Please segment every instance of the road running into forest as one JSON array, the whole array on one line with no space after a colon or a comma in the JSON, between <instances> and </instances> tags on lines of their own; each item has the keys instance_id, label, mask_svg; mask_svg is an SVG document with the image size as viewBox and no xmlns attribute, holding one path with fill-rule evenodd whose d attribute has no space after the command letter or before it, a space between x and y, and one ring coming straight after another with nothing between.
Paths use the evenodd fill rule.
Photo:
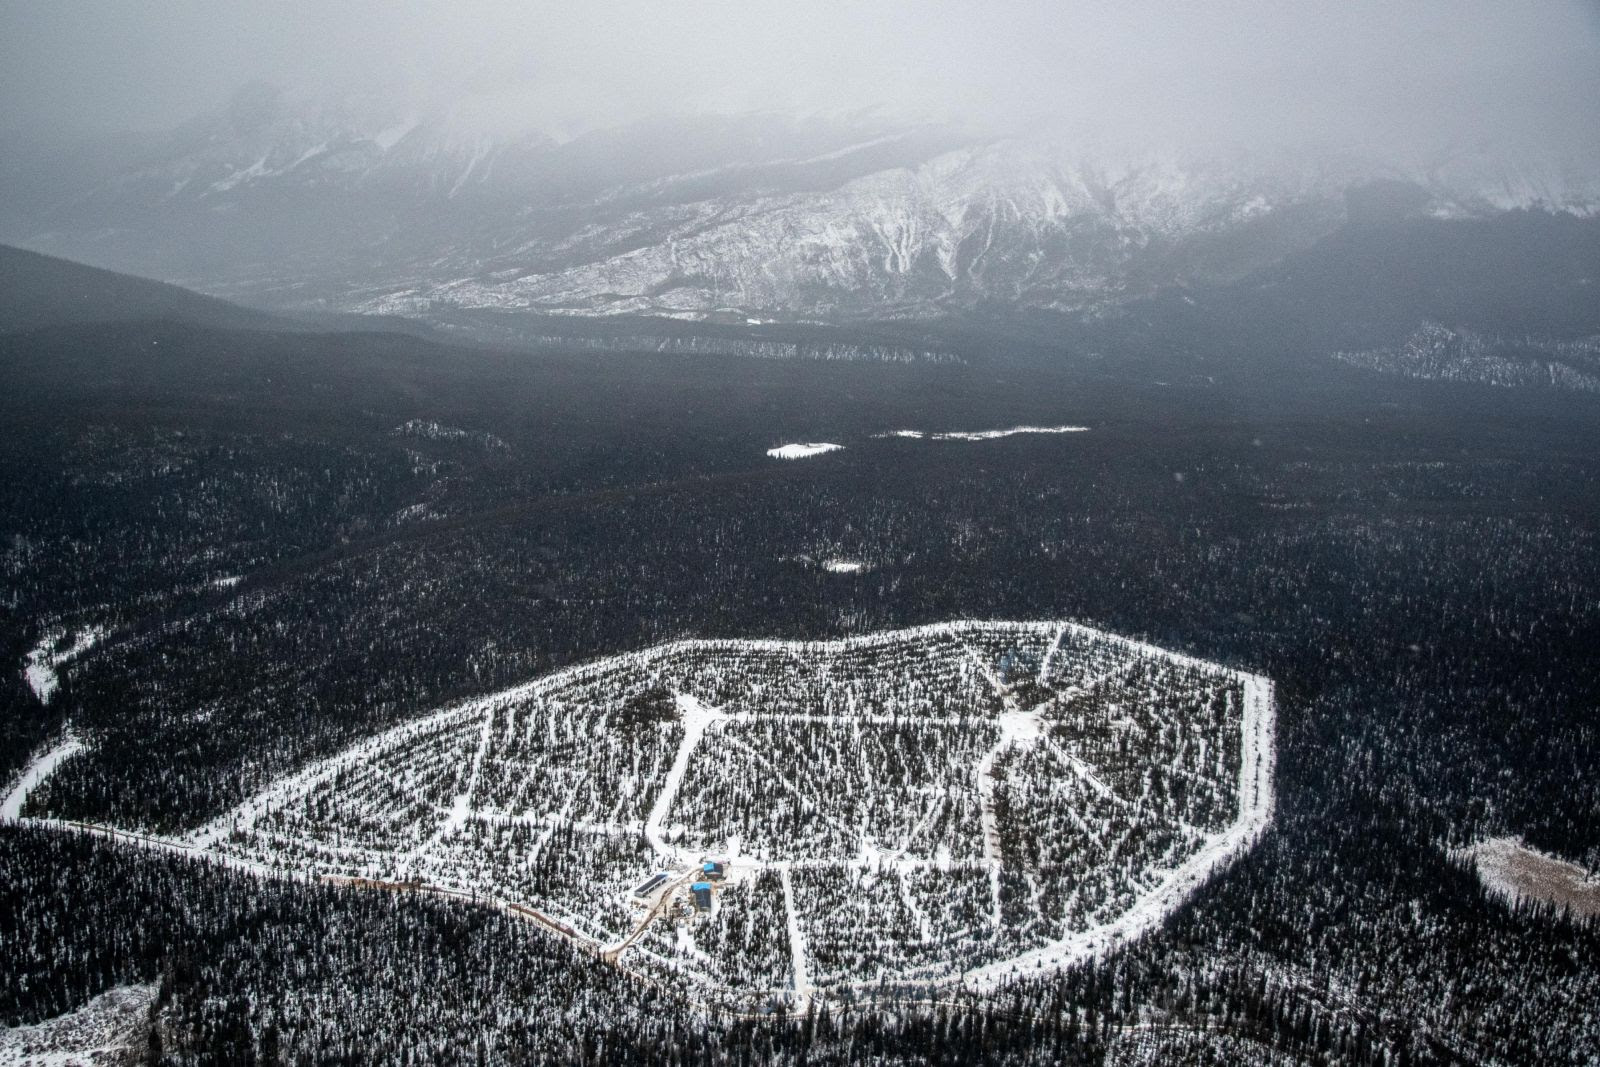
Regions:
<instances>
[{"instance_id":1,"label":"road running into forest","mask_svg":"<svg viewBox=\"0 0 1600 1067\"><path fill-rule=\"evenodd\" d=\"M25 769L19 780L0 803L0 820L21 820L23 808L30 793L50 776L64 762L85 749L83 743L76 738L70 736L30 763Z\"/></svg>"}]
</instances>

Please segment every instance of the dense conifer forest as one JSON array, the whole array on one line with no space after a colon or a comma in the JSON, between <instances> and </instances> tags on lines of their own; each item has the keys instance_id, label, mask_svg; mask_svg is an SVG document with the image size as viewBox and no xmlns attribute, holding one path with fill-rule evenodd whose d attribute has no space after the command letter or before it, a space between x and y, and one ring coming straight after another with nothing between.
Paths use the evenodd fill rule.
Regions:
<instances>
[{"instance_id":1,"label":"dense conifer forest","mask_svg":"<svg viewBox=\"0 0 1600 1067\"><path fill-rule=\"evenodd\" d=\"M170 833L197 827L281 774L418 714L573 663L685 636L826 638L952 618L1074 618L1272 677L1278 685L1278 816L1261 844L1154 934L1097 963L1017 982L989 998L831 1004L812 1018L704 1016L673 991L639 985L509 915L412 895L265 879L53 830L0 829L0 1020L12 1024L54 1017L121 983L157 982L151 1060L174 1063L858 1062L1427 1064L1591 1062L1600 1055L1600 928L1594 920L1489 895L1456 849L1484 836L1511 835L1592 870L1600 869L1600 472L1593 460L1600 410L1582 397L1372 378L1336 365L1271 364L1211 380L1168 351L1113 376L1093 359L1056 363L972 348L960 364L805 362L704 353L499 352L383 334L272 333L166 321L127 326L56 326L1 336L0 560L7 592L0 602L0 777L9 777L68 727L88 745L31 795L26 813ZM48 704L22 681L29 651L89 631L96 643L64 663ZM892 430L978 430L1023 425L1087 425L1086 433L967 441L881 437ZM842 450L786 463L764 451L797 440L838 442Z\"/></svg>"},{"instance_id":2,"label":"dense conifer forest","mask_svg":"<svg viewBox=\"0 0 1600 1067\"><path fill-rule=\"evenodd\" d=\"M420 2L0 0L0 1067L1600 1067L1600 0L1177 0Z\"/></svg>"}]
</instances>

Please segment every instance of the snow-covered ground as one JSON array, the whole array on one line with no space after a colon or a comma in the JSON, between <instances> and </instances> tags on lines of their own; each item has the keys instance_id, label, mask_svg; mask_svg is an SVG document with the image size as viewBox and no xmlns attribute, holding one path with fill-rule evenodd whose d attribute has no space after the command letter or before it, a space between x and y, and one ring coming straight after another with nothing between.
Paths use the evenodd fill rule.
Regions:
<instances>
[{"instance_id":1,"label":"snow-covered ground","mask_svg":"<svg viewBox=\"0 0 1600 1067\"><path fill-rule=\"evenodd\" d=\"M1474 860L1479 878L1490 892L1512 901L1535 900L1569 908L1578 915L1600 915L1600 876L1588 877L1582 867L1534 849L1516 837L1501 837L1481 841L1457 854Z\"/></svg>"},{"instance_id":2,"label":"snow-covered ground","mask_svg":"<svg viewBox=\"0 0 1600 1067\"><path fill-rule=\"evenodd\" d=\"M60 630L49 630L42 635L38 644L27 655L23 672L26 682L41 702L49 703L59 685L58 670L71 660L87 651L106 635L101 628L89 627L78 631L68 643L67 632Z\"/></svg>"},{"instance_id":3,"label":"snow-covered ground","mask_svg":"<svg viewBox=\"0 0 1600 1067\"><path fill-rule=\"evenodd\" d=\"M983 441L1028 434L1049 435L1088 432L1088 427L1071 425L1049 426L1020 425L1008 428L977 431L962 431L928 432L904 429L887 432L876 436L902 438L953 441Z\"/></svg>"},{"instance_id":4,"label":"snow-covered ground","mask_svg":"<svg viewBox=\"0 0 1600 1067\"><path fill-rule=\"evenodd\" d=\"M792 963L794 1006L803 1012L809 1004L813 989L809 976L808 951L804 935L799 924L795 902L790 869L784 868L779 871L783 894L786 928Z\"/></svg>"},{"instance_id":5,"label":"snow-covered ground","mask_svg":"<svg viewBox=\"0 0 1600 1067\"><path fill-rule=\"evenodd\" d=\"M119 986L99 995L78 1010L36 1024L0 1029L0 1067L83 1067L131 1063L144 1046L150 1006L157 992L153 985Z\"/></svg>"},{"instance_id":6,"label":"snow-covered ground","mask_svg":"<svg viewBox=\"0 0 1600 1067\"><path fill-rule=\"evenodd\" d=\"M766 455L775 459L792 460L806 458L834 451L841 450L844 446L835 443L823 442L807 442L803 443L790 443L767 450Z\"/></svg>"},{"instance_id":7,"label":"snow-covered ground","mask_svg":"<svg viewBox=\"0 0 1600 1067\"><path fill-rule=\"evenodd\" d=\"M85 746L76 738L70 737L37 756L27 765L16 783L0 803L0 821L14 821L20 819L23 807L30 793L54 772L60 764L83 750Z\"/></svg>"}]
</instances>

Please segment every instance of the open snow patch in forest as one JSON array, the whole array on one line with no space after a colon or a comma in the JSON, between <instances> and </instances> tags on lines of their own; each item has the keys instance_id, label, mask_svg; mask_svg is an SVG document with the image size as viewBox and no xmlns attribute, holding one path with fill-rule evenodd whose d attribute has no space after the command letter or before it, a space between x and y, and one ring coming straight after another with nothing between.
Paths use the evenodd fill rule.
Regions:
<instances>
[{"instance_id":1,"label":"open snow patch in forest","mask_svg":"<svg viewBox=\"0 0 1600 1067\"><path fill-rule=\"evenodd\" d=\"M1066 425L1046 427L1042 426L1020 425L1008 428L974 431L926 432L914 430L897 430L875 435L881 437L896 437L910 439L976 441L989 440L1024 434L1043 434L1048 435L1087 432L1088 427Z\"/></svg>"},{"instance_id":2,"label":"open snow patch in forest","mask_svg":"<svg viewBox=\"0 0 1600 1067\"><path fill-rule=\"evenodd\" d=\"M99 995L79 1009L36 1024L0 1029L0 1067L27 1065L84 1065L129 1063L144 1044L150 1006L157 993L153 984L115 987Z\"/></svg>"},{"instance_id":3,"label":"open snow patch in forest","mask_svg":"<svg viewBox=\"0 0 1600 1067\"><path fill-rule=\"evenodd\" d=\"M792 460L805 458L834 451L841 450L844 446L835 443L821 442L808 442L804 443L790 443L767 450L765 455L777 459Z\"/></svg>"},{"instance_id":4,"label":"open snow patch in forest","mask_svg":"<svg viewBox=\"0 0 1600 1067\"><path fill-rule=\"evenodd\" d=\"M31 791L51 776L59 765L85 749L84 744L76 738L70 736L59 744L33 759L23 771L16 783L0 803L0 821L19 819L24 805Z\"/></svg>"},{"instance_id":5,"label":"open snow patch in forest","mask_svg":"<svg viewBox=\"0 0 1600 1067\"><path fill-rule=\"evenodd\" d=\"M26 682L42 703L48 704L59 685L58 669L71 660L92 648L106 633L102 628L90 627L79 631L68 645L66 631L54 629L45 632L33 650L28 653L23 671Z\"/></svg>"},{"instance_id":6,"label":"open snow patch in forest","mask_svg":"<svg viewBox=\"0 0 1600 1067\"><path fill-rule=\"evenodd\" d=\"M1515 836L1486 839L1457 854L1475 860L1477 872L1481 881L1490 892L1512 901L1533 900L1571 908L1576 915L1600 915L1600 877L1591 877L1578 865L1543 853L1528 846Z\"/></svg>"}]
</instances>

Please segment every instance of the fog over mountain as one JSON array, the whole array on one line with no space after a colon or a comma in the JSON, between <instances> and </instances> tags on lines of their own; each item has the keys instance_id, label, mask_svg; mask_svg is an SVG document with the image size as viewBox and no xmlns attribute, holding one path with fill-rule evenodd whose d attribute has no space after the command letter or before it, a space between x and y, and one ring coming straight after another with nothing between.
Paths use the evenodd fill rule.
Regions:
<instances>
[{"instance_id":1,"label":"fog over mountain","mask_svg":"<svg viewBox=\"0 0 1600 1067\"><path fill-rule=\"evenodd\" d=\"M536 128L561 136L661 113L881 108L941 120L980 122L1015 134L1045 123L1125 139L1189 137L1321 141L1356 150L1405 149L1422 140L1512 135L1594 140L1600 20L1594 3L1415 2L1289 5L1243 0L1198 5L1023 2L922 4L703 0L669 5L613 0L583 6L491 0L445 5L250 3L237 4L5 3L0 126L40 131L168 128L212 109L241 83L258 79L318 98L374 97L515 132Z\"/></svg>"},{"instance_id":2,"label":"fog over mountain","mask_svg":"<svg viewBox=\"0 0 1600 1067\"><path fill-rule=\"evenodd\" d=\"M1407 187L1402 213L1446 219L1528 208L1589 216L1600 206L1595 109L1600 92L1600 21L1592 4L1349 4L1314 9L1235 0L1215 5L952 5L608 4L582 9L510 3L417 8L353 5L8 5L1 86L7 127L0 240L267 306L431 316L462 310L774 319L928 317L993 304L1088 311L1171 286L1226 284L1321 238L1348 219L1347 193L1379 183Z\"/></svg>"}]
</instances>

